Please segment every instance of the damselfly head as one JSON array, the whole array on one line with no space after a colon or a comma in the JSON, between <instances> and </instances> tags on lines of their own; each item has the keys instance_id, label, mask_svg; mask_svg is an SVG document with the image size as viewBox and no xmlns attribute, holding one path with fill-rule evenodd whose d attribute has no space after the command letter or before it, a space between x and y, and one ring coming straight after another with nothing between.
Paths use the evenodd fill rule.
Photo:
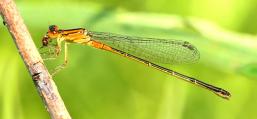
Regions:
<instances>
[{"instance_id":1,"label":"damselfly head","mask_svg":"<svg viewBox=\"0 0 257 119\"><path fill-rule=\"evenodd\" d=\"M58 26L54 25L50 25L47 34L46 32L46 36L42 39L44 40L44 38L46 43L47 39L49 42L51 39L55 39L58 38L59 34L60 36Z\"/></svg>"},{"instance_id":2,"label":"damselfly head","mask_svg":"<svg viewBox=\"0 0 257 119\"><path fill-rule=\"evenodd\" d=\"M50 25L49 27L49 31L47 32L50 32L54 34L58 33L58 29L59 30L57 25Z\"/></svg>"}]
</instances>

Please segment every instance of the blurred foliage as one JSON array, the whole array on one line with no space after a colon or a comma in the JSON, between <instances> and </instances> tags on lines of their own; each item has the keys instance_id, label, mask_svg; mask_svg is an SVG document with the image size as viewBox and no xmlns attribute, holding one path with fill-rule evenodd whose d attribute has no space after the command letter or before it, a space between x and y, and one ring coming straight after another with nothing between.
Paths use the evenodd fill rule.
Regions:
<instances>
[{"instance_id":1,"label":"blurred foliage","mask_svg":"<svg viewBox=\"0 0 257 119\"><path fill-rule=\"evenodd\" d=\"M82 0L37 1L31 0L17 0L17 5L26 23L37 46L41 45L41 38L47 30L48 25L54 24L58 25L62 28L71 28L84 27L91 30L111 32L130 35L186 40L194 44L202 54L199 63L179 66L166 66L180 72L228 89L232 94L231 100L227 101L219 98L209 92L191 85L172 77L138 63L116 55L89 47L71 44L69 48L69 63L66 69L57 74L54 78L67 107L73 118L86 119L195 119L203 118L214 119L231 119L240 118L255 119L257 110L256 94L257 64L256 60L257 56L257 38L255 34L257 30L256 13L257 5L257 1L251 0L247 0L243 1L239 0L227 1L218 0L214 1L196 0L175 0L171 1L167 0L160 0L156 1L152 0L130 0L126 1L114 0L90 0L86 1ZM49 117L28 73L8 32L2 24L0 27L0 49L1 53L0 58L0 118L7 119L44 119ZM50 68L61 63L63 59L61 55L56 62L46 61L47 66Z\"/></svg>"}]
</instances>

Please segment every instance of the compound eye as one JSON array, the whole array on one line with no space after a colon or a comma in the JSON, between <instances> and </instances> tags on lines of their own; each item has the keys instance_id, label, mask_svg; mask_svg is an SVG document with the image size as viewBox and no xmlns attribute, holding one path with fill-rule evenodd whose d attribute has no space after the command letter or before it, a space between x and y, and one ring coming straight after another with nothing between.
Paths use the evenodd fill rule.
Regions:
<instances>
[{"instance_id":1,"label":"compound eye","mask_svg":"<svg viewBox=\"0 0 257 119\"><path fill-rule=\"evenodd\" d=\"M58 29L58 26L54 25L50 25L49 27L49 31L53 33L57 33Z\"/></svg>"}]
</instances>

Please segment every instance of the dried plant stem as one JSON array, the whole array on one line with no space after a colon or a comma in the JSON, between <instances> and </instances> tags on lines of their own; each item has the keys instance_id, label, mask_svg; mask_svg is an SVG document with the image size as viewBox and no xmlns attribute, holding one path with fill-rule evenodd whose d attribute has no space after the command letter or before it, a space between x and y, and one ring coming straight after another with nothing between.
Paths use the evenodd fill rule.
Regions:
<instances>
[{"instance_id":1,"label":"dried plant stem","mask_svg":"<svg viewBox=\"0 0 257 119\"><path fill-rule=\"evenodd\" d=\"M44 65L42 59L37 50L36 46L35 46L30 34L27 29L24 23L22 18L17 9L15 3L11 0L1 0L0 3L0 13L11 35L25 64L27 67L36 87L44 102L46 108L50 115L52 119L71 119L71 118L59 94L56 86L52 79L52 78L47 69Z\"/></svg>"}]
</instances>

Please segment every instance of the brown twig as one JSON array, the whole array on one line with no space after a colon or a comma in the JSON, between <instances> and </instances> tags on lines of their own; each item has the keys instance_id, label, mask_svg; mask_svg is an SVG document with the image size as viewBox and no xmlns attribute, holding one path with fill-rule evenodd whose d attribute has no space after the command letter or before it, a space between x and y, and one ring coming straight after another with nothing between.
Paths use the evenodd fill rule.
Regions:
<instances>
[{"instance_id":1,"label":"brown twig","mask_svg":"<svg viewBox=\"0 0 257 119\"><path fill-rule=\"evenodd\" d=\"M16 8L16 7L15 3L11 0L1 0L0 3L0 12L5 24L7 27L10 33L11 34L20 54L24 62L27 67L36 87L44 102L46 108L50 115L52 119L71 119L71 118L59 94L56 86L52 79L52 78L47 69L44 65L42 59L37 50L37 49L34 44L30 34L27 29L24 23L22 18Z\"/></svg>"}]
</instances>

